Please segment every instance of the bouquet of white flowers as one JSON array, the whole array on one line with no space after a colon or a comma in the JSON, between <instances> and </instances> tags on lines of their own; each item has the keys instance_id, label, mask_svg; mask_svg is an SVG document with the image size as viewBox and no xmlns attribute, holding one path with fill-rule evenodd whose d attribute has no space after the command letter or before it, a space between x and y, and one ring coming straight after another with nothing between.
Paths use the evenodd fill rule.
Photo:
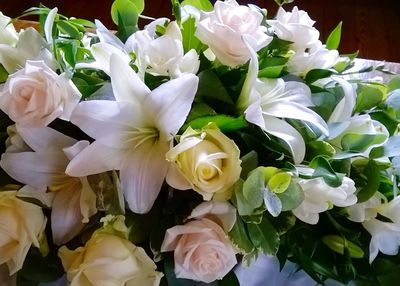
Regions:
<instances>
[{"instance_id":1,"label":"bouquet of white flowers","mask_svg":"<svg viewBox=\"0 0 400 286\"><path fill-rule=\"evenodd\" d=\"M318 283L331 279L354 285L393 285L400 277L400 198L398 194L398 179L400 175L400 77L395 76L388 82L361 79L356 76L374 69L388 73L381 65L356 71L353 63L358 54L338 55L341 22L323 45L313 21L305 11L279 9L276 18L267 17L267 11L254 5L240 5L234 0L218 1L213 5L207 0L172 0L174 19L143 17L144 0L114 0L111 15L118 28L116 33L107 29L101 22L66 17L47 7L30 8L22 16L39 15L40 33L31 27L17 32L9 18L0 13L0 133L2 140L0 206L0 261L17 280L17 285L35 285L56 280L65 274L70 285L196 285L197 281L222 285L240 285L233 271L237 263L250 267L260 254L277 256L282 266L288 261L295 263ZM137 28L140 17L148 22L144 29Z\"/></svg>"}]
</instances>

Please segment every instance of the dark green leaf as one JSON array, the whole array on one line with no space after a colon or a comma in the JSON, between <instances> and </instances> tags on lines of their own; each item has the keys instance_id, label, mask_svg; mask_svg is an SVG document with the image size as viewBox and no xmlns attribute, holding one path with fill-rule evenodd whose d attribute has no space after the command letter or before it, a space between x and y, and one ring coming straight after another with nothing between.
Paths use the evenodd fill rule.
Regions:
<instances>
[{"instance_id":1,"label":"dark green leaf","mask_svg":"<svg viewBox=\"0 0 400 286\"><path fill-rule=\"evenodd\" d=\"M91 21L84 19L76 18L71 19L67 20L71 23L82 26L89 28L91 28L95 29L96 27L96 25Z\"/></svg>"},{"instance_id":2,"label":"dark green leaf","mask_svg":"<svg viewBox=\"0 0 400 286\"><path fill-rule=\"evenodd\" d=\"M318 80L322 78L326 78L331 76L331 75L335 73L335 72L331 70L321 69L312 69L314 70L310 70L306 75L305 80L308 84L311 84Z\"/></svg>"},{"instance_id":3,"label":"dark green leaf","mask_svg":"<svg viewBox=\"0 0 400 286\"><path fill-rule=\"evenodd\" d=\"M341 36L342 22L340 22L330 34L326 42L326 48L330 50L335 50L339 47Z\"/></svg>"},{"instance_id":4,"label":"dark green leaf","mask_svg":"<svg viewBox=\"0 0 400 286\"><path fill-rule=\"evenodd\" d=\"M315 157L319 155L327 156L328 157L332 157L335 153L336 152L333 146L328 143L324 141L313 141L307 144L307 157L312 160Z\"/></svg>"},{"instance_id":5,"label":"dark green leaf","mask_svg":"<svg viewBox=\"0 0 400 286\"><path fill-rule=\"evenodd\" d=\"M137 30L137 26L138 18L140 12L134 3L130 0L115 0L111 8L111 14L113 22L118 26L118 36L124 41L132 34Z\"/></svg>"},{"instance_id":6,"label":"dark green leaf","mask_svg":"<svg viewBox=\"0 0 400 286\"><path fill-rule=\"evenodd\" d=\"M275 255L278 251L280 243L280 238L278 233L269 220L265 215L260 224L248 224L248 230L250 239L256 248L260 251L267 255Z\"/></svg>"},{"instance_id":7,"label":"dark green leaf","mask_svg":"<svg viewBox=\"0 0 400 286\"><path fill-rule=\"evenodd\" d=\"M378 166L374 160L370 160L365 168L363 173L364 173L366 180L364 184L361 188L357 194L358 199L358 203L361 203L366 201L372 197L378 190L380 183L380 171Z\"/></svg>"},{"instance_id":8,"label":"dark green leaf","mask_svg":"<svg viewBox=\"0 0 400 286\"><path fill-rule=\"evenodd\" d=\"M388 130L390 135L392 135L396 133L398 129L398 124L399 126L400 122L397 118L399 118L400 118L400 116L399 116L396 118L395 116L391 114L387 111L381 110L375 110L369 113L372 119L376 120L380 122L385 125L385 126ZM398 111L400 115L400 110L399 110L395 112L397 113Z\"/></svg>"},{"instance_id":9,"label":"dark green leaf","mask_svg":"<svg viewBox=\"0 0 400 286\"><path fill-rule=\"evenodd\" d=\"M254 246L250 240L247 232L246 227L241 218L241 217L237 215L237 218L235 223L233 227L229 233L228 234L234 246L239 250L241 254L246 254L250 253L254 251Z\"/></svg>"},{"instance_id":10,"label":"dark green leaf","mask_svg":"<svg viewBox=\"0 0 400 286\"><path fill-rule=\"evenodd\" d=\"M0 65L0 83L2 83L6 82L7 78L8 78L8 74L6 70L5 69L1 63Z\"/></svg>"},{"instance_id":11,"label":"dark green leaf","mask_svg":"<svg viewBox=\"0 0 400 286\"><path fill-rule=\"evenodd\" d=\"M241 164L242 169L241 173L241 177L242 179L246 179L249 173L253 170L257 168L258 164L258 156L257 152L253 151L251 151L245 155L241 158L242 163Z\"/></svg>"},{"instance_id":12,"label":"dark green leaf","mask_svg":"<svg viewBox=\"0 0 400 286\"><path fill-rule=\"evenodd\" d=\"M321 156L318 156L311 161L310 166L311 167L315 169L315 170L312 176L315 177L322 177L326 183L332 187L338 187L342 184L342 180L343 176L336 173L331 166L328 160Z\"/></svg>"},{"instance_id":13,"label":"dark green leaf","mask_svg":"<svg viewBox=\"0 0 400 286\"><path fill-rule=\"evenodd\" d=\"M232 99L229 95L225 87L218 77L212 70L207 70L202 72L198 74L199 80L199 84L196 96L198 98L204 98L205 100L209 99L233 106L235 105Z\"/></svg>"}]
</instances>

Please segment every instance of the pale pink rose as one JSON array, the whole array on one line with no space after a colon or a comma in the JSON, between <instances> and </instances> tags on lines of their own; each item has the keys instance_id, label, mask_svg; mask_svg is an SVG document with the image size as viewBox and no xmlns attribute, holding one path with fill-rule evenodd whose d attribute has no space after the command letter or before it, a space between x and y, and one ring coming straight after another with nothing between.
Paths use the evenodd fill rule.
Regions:
<instances>
[{"instance_id":1,"label":"pale pink rose","mask_svg":"<svg viewBox=\"0 0 400 286\"><path fill-rule=\"evenodd\" d=\"M68 120L72 111L78 103L81 96L79 91L69 79L64 74L58 75L42 61L27 61L26 67L11 75L8 79L0 93L0 108L15 122L21 126L30 127L44 127L57 118Z\"/></svg>"},{"instance_id":2,"label":"pale pink rose","mask_svg":"<svg viewBox=\"0 0 400 286\"><path fill-rule=\"evenodd\" d=\"M261 26L263 15L247 6L240 5L234 0L227 1L217 1L214 6L214 10L210 12L202 14L201 18L196 31L196 37L209 47L221 63L228 66L233 67L244 64L250 59L250 52L247 46L243 40L244 35L248 40L249 44L256 52L271 42L272 38L266 34L266 27Z\"/></svg>"},{"instance_id":3,"label":"pale pink rose","mask_svg":"<svg viewBox=\"0 0 400 286\"><path fill-rule=\"evenodd\" d=\"M175 273L178 278L182 278L209 283L217 279L221 279L238 263L235 256L236 252L226 233L234 224L234 218L232 221L229 217L235 218L235 212L230 211L235 209L227 203L208 202L202 204L193 211L191 218L195 215L197 219L188 222L184 225L175 226L167 230L161 249L162 252L174 251ZM208 217L203 212L208 209L210 212Z\"/></svg>"}]
</instances>

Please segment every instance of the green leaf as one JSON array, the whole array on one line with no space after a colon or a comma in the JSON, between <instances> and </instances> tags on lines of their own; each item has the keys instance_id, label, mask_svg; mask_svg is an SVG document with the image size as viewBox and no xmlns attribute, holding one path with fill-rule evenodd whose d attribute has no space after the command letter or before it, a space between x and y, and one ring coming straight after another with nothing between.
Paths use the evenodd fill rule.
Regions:
<instances>
[{"instance_id":1,"label":"green leaf","mask_svg":"<svg viewBox=\"0 0 400 286\"><path fill-rule=\"evenodd\" d=\"M67 20L71 23L85 27L95 29L96 27L96 25L91 21L84 19L76 18L71 19Z\"/></svg>"},{"instance_id":2,"label":"green leaf","mask_svg":"<svg viewBox=\"0 0 400 286\"><path fill-rule=\"evenodd\" d=\"M65 20L61 20L56 22L57 28L64 34L69 36L70 38L79 40L82 39L83 35L74 25Z\"/></svg>"},{"instance_id":3,"label":"green leaf","mask_svg":"<svg viewBox=\"0 0 400 286\"><path fill-rule=\"evenodd\" d=\"M333 169L330 164L328 160L321 156L319 156L315 158L310 162L310 167L314 168L315 170L312 176L315 177L322 177L326 183L332 187L339 187L342 183L342 175L338 175Z\"/></svg>"},{"instance_id":4,"label":"green leaf","mask_svg":"<svg viewBox=\"0 0 400 286\"><path fill-rule=\"evenodd\" d=\"M312 69L307 73L305 77L305 81L309 84L311 84L318 80L322 78L326 78L331 76L331 75L335 73L335 72L331 70L321 69Z\"/></svg>"},{"instance_id":5,"label":"green leaf","mask_svg":"<svg viewBox=\"0 0 400 286\"><path fill-rule=\"evenodd\" d=\"M279 194L285 192L289 186L291 182L292 177L289 174L285 172L279 172L271 177L268 181L268 188L273 192Z\"/></svg>"},{"instance_id":6,"label":"green leaf","mask_svg":"<svg viewBox=\"0 0 400 286\"><path fill-rule=\"evenodd\" d=\"M199 117L188 123L184 125L181 129L181 131L186 130L189 126L195 129L200 129L205 126L211 122L215 123L221 131L225 133L235 131L247 127L248 125L247 121L245 120L243 116L236 118L226 115L213 115L207 116Z\"/></svg>"},{"instance_id":7,"label":"green leaf","mask_svg":"<svg viewBox=\"0 0 400 286\"><path fill-rule=\"evenodd\" d=\"M248 224L248 230L250 238L255 247L266 255L275 255L278 251L280 243L280 238L278 233L269 220L265 215L260 224Z\"/></svg>"},{"instance_id":8,"label":"green leaf","mask_svg":"<svg viewBox=\"0 0 400 286\"><path fill-rule=\"evenodd\" d=\"M3 83L7 81L8 75L7 71L5 69L1 63L0 65L0 83Z\"/></svg>"},{"instance_id":9,"label":"green leaf","mask_svg":"<svg viewBox=\"0 0 400 286\"><path fill-rule=\"evenodd\" d=\"M395 113L398 113L399 115L394 116L393 112L381 110L375 110L369 113L372 119L376 120L380 122L385 125L385 126L388 130L390 135L396 134L400 121L396 118L400 118L400 110L399 110Z\"/></svg>"},{"instance_id":10,"label":"green leaf","mask_svg":"<svg viewBox=\"0 0 400 286\"><path fill-rule=\"evenodd\" d=\"M234 107L235 105L232 99L229 95L224 85L219 78L212 70L207 70L202 72L198 74L199 80L199 84L196 96L199 100L200 97L206 101L209 99L213 101L217 101L224 104L227 104Z\"/></svg>"},{"instance_id":11,"label":"green leaf","mask_svg":"<svg viewBox=\"0 0 400 286\"><path fill-rule=\"evenodd\" d=\"M294 0L275 0L276 3L280 6L285 5L283 4L288 4L294 2Z\"/></svg>"},{"instance_id":12,"label":"green leaf","mask_svg":"<svg viewBox=\"0 0 400 286\"><path fill-rule=\"evenodd\" d=\"M216 113L211 107L206 104L202 102L198 103L195 103L193 104L189 114L186 121L189 122L190 122L196 119L196 118L208 116L212 115L216 115Z\"/></svg>"},{"instance_id":13,"label":"green leaf","mask_svg":"<svg viewBox=\"0 0 400 286\"><path fill-rule=\"evenodd\" d=\"M324 235L326 236L322 237L322 242L328 247L335 252L340 254L343 255L345 254L345 249L347 249L351 258L363 258L364 256L364 252L359 246L348 240L347 241L345 237L337 235Z\"/></svg>"},{"instance_id":14,"label":"green leaf","mask_svg":"<svg viewBox=\"0 0 400 286\"><path fill-rule=\"evenodd\" d=\"M363 173L365 177L365 181L364 183L361 187L357 194L358 201L356 202L360 203L364 202L371 198L378 190L380 183L380 171L379 167L375 161L373 160L369 160L369 161L363 172Z\"/></svg>"},{"instance_id":15,"label":"green leaf","mask_svg":"<svg viewBox=\"0 0 400 286\"><path fill-rule=\"evenodd\" d=\"M243 222L240 216L237 215L236 221L232 229L231 230L228 234L234 246L239 250L241 254L248 254L253 252L255 248L253 244L249 239L245 224Z\"/></svg>"},{"instance_id":16,"label":"green leaf","mask_svg":"<svg viewBox=\"0 0 400 286\"><path fill-rule=\"evenodd\" d=\"M235 184L234 189L234 196L233 200L236 207L240 215L245 216L250 216L254 213L256 209L262 205L263 199L263 191L262 193L257 190L257 195L260 197L256 198L257 197L253 196L250 198L254 201L249 201L244 195L243 190L244 192L244 186L243 188L244 183L242 179L238 179L240 180Z\"/></svg>"},{"instance_id":17,"label":"green leaf","mask_svg":"<svg viewBox=\"0 0 400 286\"><path fill-rule=\"evenodd\" d=\"M251 208L256 209L262 206L264 198L265 178L264 167L259 167L249 173L249 176L243 184L243 195L246 200L246 202ZM250 215L250 213L245 215Z\"/></svg>"},{"instance_id":18,"label":"green leaf","mask_svg":"<svg viewBox=\"0 0 400 286\"><path fill-rule=\"evenodd\" d=\"M326 42L326 48L330 50L336 50L339 46L341 38L341 36L342 22L340 22L330 34Z\"/></svg>"},{"instance_id":19,"label":"green leaf","mask_svg":"<svg viewBox=\"0 0 400 286\"><path fill-rule=\"evenodd\" d=\"M372 145L383 143L387 138L387 136L383 134L360 134L351 133L344 135L342 139L341 140L341 144L344 151L347 151L356 153L363 152L369 147Z\"/></svg>"},{"instance_id":20,"label":"green leaf","mask_svg":"<svg viewBox=\"0 0 400 286\"><path fill-rule=\"evenodd\" d=\"M265 77L268 78L275 78L279 77L282 72L282 71L286 65L288 58L284 57L269 57L265 58L260 65L260 69L258 75L259 78Z\"/></svg>"},{"instance_id":21,"label":"green leaf","mask_svg":"<svg viewBox=\"0 0 400 286\"><path fill-rule=\"evenodd\" d=\"M292 212L288 211L283 211L279 216L275 218L271 218L271 222L280 236L284 234L294 226L295 226L296 221L296 217L295 216Z\"/></svg>"},{"instance_id":22,"label":"green leaf","mask_svg":"<svg viewBox=\"0 0 400 286\"><path fill-rule=\"evenodd\" d=\"M140 13L137 6L130 0L115 0L111 8L111 14L113 22L118 26L118 36L124 41L132 34L137 30L138 17Z\"/></svg>"},{"instance_id":23,"label":"green leaf","mask_svg":"<svg viewBox=\"0 0 400 286\"><path fill-rule=\"evenodd\" d=\"M249 173L253 170L257 168L258 164L258 153L252 150L248 153L244 155L241 159L242 163L241 164L242 170L240 175L242 179L246 179Z\"/></svg>"},{"instance_id":24,"label":"green leaf","mask_svg":"<svg viewBox=\"0 0 400 286\"><path fill-rule=\"evenodd\" d=\"M391 78L387 84L387 93L389 93L397 89L400 89L400 75L397 75L392 78Z\"/></svg>"},{"instance_id":25,"label":"green leaf","mask_svg":"<svg viewBox=\"0 0 400 286\"><path fill-rule=\"evenodd\" d=\"M357 113L376 107L382 100L384 96L384 91L382 86L371 84L367 84L359 83L357 87L357 99L355 108L355 112Z\"/></svg>"},{"instance_id":26,"label":"green leaf","mask_svg":"<svg viewBox=\"0 0 400 286\"><path fill-rule=\"evenodd\" d=\"M196 19L193 17L189 17L186 21L182 23L182 42L184 49L185 53L191 50L192 49L196 50L198 52L200 51L202 44L199 39L195 36L196 26Z\"/></svg>"},{"instance_id":27,"label":"green leaf","mask_svg":"<svg viewBox=\"0 0 400 286\"><path fill-rule=\"evenodd\" d=\"M179 0L171 0L172 8L172 15L174 15L176 20L178 24L179 26L181 22L181 6L179 2Z\"/></svg>"},{"instance_id":28,"label":"green leaf","mask_svg":"<svg viewBox=\"0 0 400 286\"><path fill-rule=\"evenodd\" d=\"M333 146L328 143L329 142L321 141L313 141L307 144L307 155L309 159L313 159L315 157L319 155L327 156L328 157L332 157L336 152Z\"/></svg>"},{"instance_id":29,"label":"green leaf","mask_svg":"<svg viewBox=\"0 0 400 286\"><path fill-rule=\"evenodd\" d=\"M189 5L193 6L202 11L208 12L213 10L213 7L212 3L208 0L184 0L181 4L181 6Z\"/></svg>"},{"instance_id":30,"label":"green leaf","mask_svg":"<svg viewBox=\"0 0 400 286\"><path fill-rule=\"evenodd\" d=\"M277 194L277 195L280 200L282 204L282 211L288 211L292 210L296 208L301 204L304 199L304 193L302 189L299 184L292 181L285 192Z\"/></svg>"}]
</instances>

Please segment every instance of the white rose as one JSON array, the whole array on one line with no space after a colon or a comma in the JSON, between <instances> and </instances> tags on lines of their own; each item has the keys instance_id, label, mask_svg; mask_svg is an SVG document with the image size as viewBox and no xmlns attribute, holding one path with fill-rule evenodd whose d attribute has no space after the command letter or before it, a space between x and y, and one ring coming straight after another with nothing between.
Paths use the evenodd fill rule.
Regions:
<instances>
[{"instance_id":1,"label":"white rose","mask_svg":"<svg viewBox=\"0 0 400 286\"><path fill-rule=\"evenodd\" d=\"M304 199L300 206L293 210L294 215L299 219L310 224L317 224L319 219L319 213L329 210L332 206L345 207L353 205L357 202L357 196L354 194L356 190L354 181L347 177L344 177L342 181L342 185L338 187L332 187L326 184L322 177L310 179L302 179L298 181L304 192Z\"/></svg>"},{"instance_id":2,"label":"white rose","mask_svg":"<svg viewBox=\"0 0 400 286\"><path fill-rule=\"evenodd\" d=\"M58 117L65 120L68 120L72 111L78 103L80 99L80 93L73 83L63 75L58 75L42 61L27 61L25 68L9 76L0 94L0 107L13 121L22 126L31 127L42 127L47 125Z\"/></svg>"},{"instance_id":3,"label":"white rose","mask_svg":"<svg viewBox=\"0 0 400 286\"><path fill-rule=\"evenodd\" d=\"M31 246L40 247L39 242L44 230L46 223L46 219L42 211L41 207L21 200L16 197L16 191L0 191L0 265L6 263L8 267L10 275L15 273L22 268L26 256Z\"/></svg>"},{"instance_id":4,"label":"white rose","mask_svg":"<svg viewBox=\"0 0 400 286\"><path fill-rule=\"evenodd\" d=\"M249 39L248 42L256 52L271 42L272 38L266 34L266 27L260 25L264 16L256 11L246 6L240 5L234 0L217 1L214 6L214 11L203 13L202 17L199 23L195 34L204 44L208 45L217 58L222 64L234 67L244 64L250 59L250 52L243 39L244 35Z\"/></svg>"},{"instance_id":5,"label":"white rose","mask_svg":"<svg viewBox=\"0 0 400 286\"><path fill-rule=\"evenodd\" d=\"M225 200L230 198L232 187L239 178L241 169L240 151L234 142L225 135L215 126L209 125L200 131L196 131L189 127L180 138L179 144L166 153L166 158L172 163L166 178L168 184L177 189L183 190L192 189L202 195L205 200L216 199Z\"/></svg>"},{"instance_id":6,"label":"white rose","mask_svg":"<svg viewBox=\"0 0 400 286\"><path fill-rule=\"evenodd\" d=\"M164 35L157 37L156 33L152 31L155 27L152 25L141 31L137 32L128 39L126 46L135 52L137 59L137 64L140 70L147 69L147 71L156 75L169 76L175 78L179 77L182 73L197 73L200 65L199 57L195 50L191 49L188 53L184 54L181 31L179 27L175 21L168 24ZM159 20L156 21L158 24Z\"/></svg>"},{"instance_id":7,"label":"white rose","mask_svg":"<svg viewBox=\"0 0 400 286\"><path fill-rule=\"evenodd\" d=\"M307 51L296 51L294 55L290 58L287 64L287 70L291 73L301 76L305 76L310 70L315 69L328 69L334 66L340 59L339 54L337 50L329 50L319 41L310 46Z\"/></svg>"},{"instance_id":8,"label":"white rose","mask_svg":"<svg viewBox=\"0 0 400 286\"><path fill-rule=\"evenodd\" d=\"M11 19L0 12L0 45L3 44L13 46L15 46L18 40L18 35L12 23L10 23Z\"/></svg>"},{"instance_id":9,"label":"white rose","mask_svg":"<svg viewBox=\"0 0 400 286\"><path fill-rule=\"evenodd\" d=\"M295 50L301 50L303 51L311 45L318 41L319 37L319 31L315 28L313 26L315 22L308 15L306 11L300 10L295 6L291 12L286 12L283 8L279 8L276 19L274 20L268 20L267 23L272 26L273 29L278 38L284 40L293 42L292 47Z\"/></svg>"},{"instance_id":10,"label":"white rose","mask_svg":"<svg viewBox=\"0 0 400 286\"><path fill-rule=\"evenodd\" d=\"M238 263L235 256L236 252L232 245L227 234L235 222L235 215L236 211L230 204L226 203L207 202L200 205L194 209L190 218L195 219L188 222L184 225L175 226L167 230L161 249L162 252L174 251L175 273L178 278L183 278L210 283L217 279L221 279Z\"/></svg>"},{"instance_id":11,"label":"white rose","mask_svg":"<svg viewBox=\"0 0 400 286\"><path fill-rule=\"evenodd\" d=\"M162 273L155 271L156 267L155 263L149 258L143 248L133 245L127 238L128 229L123 222L125 217L119 216L111 223L114 225L107 225L108 216L105 218L106 224L103 228L96 231L85 245L74 250L70 250L64 246L60 248L59 255L71 286L95 286L99 285L126 286L144 285L153 286L159 285Z\"/></svg>"}]
</instances>

